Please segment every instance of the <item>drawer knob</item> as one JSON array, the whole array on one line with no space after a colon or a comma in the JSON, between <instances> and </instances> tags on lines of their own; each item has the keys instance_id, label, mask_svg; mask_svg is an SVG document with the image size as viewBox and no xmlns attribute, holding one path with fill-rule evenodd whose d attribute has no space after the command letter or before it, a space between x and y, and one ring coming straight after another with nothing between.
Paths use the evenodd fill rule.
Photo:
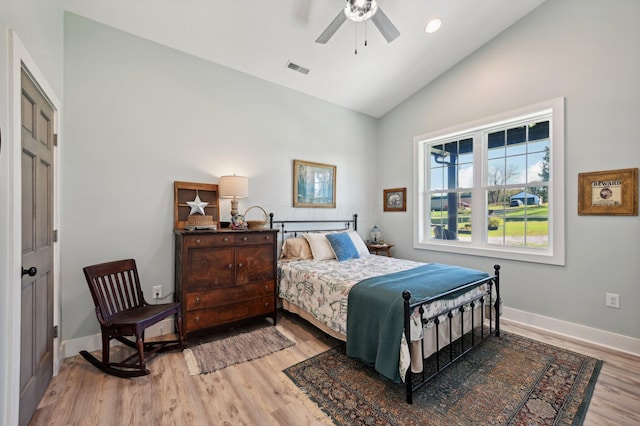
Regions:
<instances>
[{"instance_id":1,"label":"drawer knob","mask_svg":"<svg viewBox=\"0 0 640 426\"><path fill-rule=\"evenodd\" d=\"M198 323L199 323L200 319L199 315L198 317L195 318L195 322Z\"/></svg>"},{"instance_id":2,"label":"drawer knob","mask_svg":"<svg viewBox=\"0 0 640 426\"><path fill-rule=\"evenodd\" d=\"M228 237L224 237L223 240L224 242L228 242L229 240L229 238Z\"/></svg>"},{"instance_id":3,"label":"drawer knob","mask_svg":"<svg viewBox=\"0 0 640 426\"><path fill-rule=\"evenodd\" d=\"M247 241L248 238L245 236L243 237L243 241Z\"/></svg>"},{"instance_id":4,"label":"drawer knob","mask_svg":"<svg viewBox=\"0 0 640 426\"><path fill-rule=\"evenodd\" d=\"M232 269L233 267L233 265L232 264L228 264L228 269Z\"/></svg>"},{"instance_id":5,"label":"drawer knob","mask_svg":"<svg viewBox=\"0 0 640 426\"><path fill-rule=\"evenodd\" d=\"M265 287L266 292L267 291L269 291L269 287L267 284Z\"/></svg>"},{"instance_id":6,"label":"drawer knob","mask_svg":"<svg viewBox=\"0 0 640 426\"><path fill-rule=\"evenodd\" d=\"M268 235L266 236L265 237L266 240L270 240L270 235Z\"/></svg>"},{"instance_id":7,"label":"drawer knob","mask_svg":"<svg viewBox=\"0 0 640 426\"><path fill-rule=\"evenodd\" d=\"M265 307L269 307L269 303L267 302L265 302Z\"/></svg>"},{"instance_id":8,"label":"drawer knob","mask_svg":"<svg viewBox=\"0 0 640 426\"><path fill-rule=\"evenodd\" d=\"M238 266L238 268L242 268L244 265L241 263L239 263Z\"/></svg>"},{"instance_id":9,"label":"drawer knob","mask_svg":"<svg viewBox=\"0 0 640 426\"><path fill-rule=\"evenodd\" d=\"M200 244L201 240L199 239L197 239L196 242L198 244Z\"/></svg>"},{"instance_id":10,"label":"drawer knob","mask_svg":"<svg viewBox=\"0 0 640 426\"><path fill-rule=\"evenodd\" d=\"M196 297L195 303L198 304L200 303L200 298L198 297Z\"/></svg>"}]
</instances>

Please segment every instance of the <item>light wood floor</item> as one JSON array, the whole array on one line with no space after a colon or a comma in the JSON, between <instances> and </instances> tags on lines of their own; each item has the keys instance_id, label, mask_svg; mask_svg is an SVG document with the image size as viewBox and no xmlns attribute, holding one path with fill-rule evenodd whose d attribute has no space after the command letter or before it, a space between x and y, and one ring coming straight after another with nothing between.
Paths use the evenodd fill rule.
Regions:
<instances>
[{"instance_id":1,"label":"light wood floor","mask_svg":"<svg viewBox=\"0 0 640 426\"><path fill-rule=\"evenodd\" d=\"M335 340L327 337L295 316L287 315L279 319L279 324L287 329L298 341L296 345L258 360L241 364L207 375L190 376L180 352L163 353L150 362L151 375L133 379L121 379L103 374L79 356L66 359L57 376L53 379L30 424L35 425L290 425L332 425L331 421L290 382L282 370L328 349L336 344ZM640 358L519 326L503 321L504 330L592 356L604 361L585 421L585 425L640 425Z\"/></svg>"}]
</instances>

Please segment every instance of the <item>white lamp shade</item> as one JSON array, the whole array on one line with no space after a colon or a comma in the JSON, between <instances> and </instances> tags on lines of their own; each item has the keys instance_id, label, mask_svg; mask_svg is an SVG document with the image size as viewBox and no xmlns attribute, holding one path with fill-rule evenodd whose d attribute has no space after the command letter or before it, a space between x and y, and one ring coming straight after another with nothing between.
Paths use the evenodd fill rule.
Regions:
<instances>
[{"instance_id":1,"label":"white lamp shade","mask_svg":"<svg viewBox=\"0 0 640 426\"><path fill-rule=\"evenodd\" d=\"M221 176L218 187L220 196L222 198L248 198L248 178L243 176L231 175Z\"/></svg>"}]
</instances>

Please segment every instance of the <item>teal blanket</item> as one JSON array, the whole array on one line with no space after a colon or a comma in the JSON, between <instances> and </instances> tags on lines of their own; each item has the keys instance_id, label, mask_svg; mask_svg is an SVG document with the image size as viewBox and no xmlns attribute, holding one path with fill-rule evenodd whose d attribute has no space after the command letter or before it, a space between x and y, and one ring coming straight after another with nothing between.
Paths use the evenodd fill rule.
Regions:
<instances>
[{"instance_id":1,"label":"teal blanket","mask_svg":"<svg viewBox=\"0 0 640 426\"><path fill-rule=\"evenodd\" d=\"M348 356L358 358L367 364L372 366L385 377L396 382L401 382L398 369L400 342L403 331L404 305L402 294L405 289L411 292L411 303L427 300L462 285L489 277L485 272L461 267L432 263L408 270L363 280L352 288L348 297L347 326L347 338L346 351ZM468 290L450 294L447 298L453 298Z\"/></svg>"}]
</instances>

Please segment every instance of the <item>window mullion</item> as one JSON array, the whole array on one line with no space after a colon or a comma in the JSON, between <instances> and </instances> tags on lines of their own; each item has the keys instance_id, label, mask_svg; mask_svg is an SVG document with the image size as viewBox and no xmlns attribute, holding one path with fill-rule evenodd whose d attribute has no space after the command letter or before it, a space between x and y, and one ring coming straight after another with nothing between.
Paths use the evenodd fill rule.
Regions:
<instances>
[{"instance_id":1,"label":"window mullion","mask_svg":"<svg viewBox=\"0 0 640 426\"><path fill-rule=\"evenodd\" d=\"M484 147L483 134L479 131L473 133L473 160L474 164L472 196L472 229L473 229L471 241L472 245L481 245L486 236L486 226L481 225L486 222L487 201L483 189L483 181L485 174L485 161L486 153Z\"/></svg>"}]
</instances>

